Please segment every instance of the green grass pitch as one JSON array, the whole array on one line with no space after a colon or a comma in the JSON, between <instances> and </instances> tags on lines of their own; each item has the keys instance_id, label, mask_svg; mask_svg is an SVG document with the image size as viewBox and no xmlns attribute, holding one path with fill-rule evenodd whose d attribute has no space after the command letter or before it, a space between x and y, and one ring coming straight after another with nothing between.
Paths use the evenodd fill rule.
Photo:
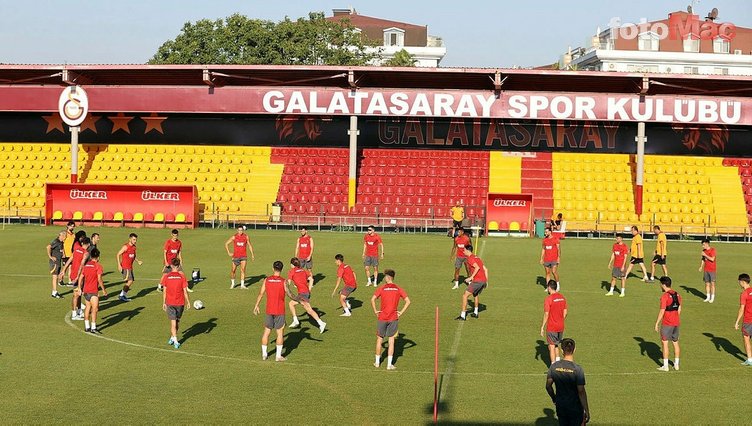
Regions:
<instances>
[{"instance_id":1,"label":"green grass pitch","mask_svg":"<svg viewBox=\"0 0 752 426\"><path fill-rule=\"evenodd\" d=\"M298 232L248 230L257 257L248 267L250 290L229 289L230 262L222 246L233 230L182 230L186 271L198 266L206 280L197 285L190 298L203 300L207 309L186 311L181 324L183 345L178 351L166 345L170 327L161 306L161 295L154 290L161 268L162 247L170 230L139 229L138 256L145 263L137 270L130 304L115 300L122 285L114 258L131 229L98 229L108 292L98 321L102 338L82 333L83 322L69 322L70 288L60 288L66 299L56 300L49 297L50 280L44 250L58 228L13 225L0 232L0 383L4 392L0 409L3 423L145 423L424 424L432 422L434 335L434 309L440 308L441 423L554 424L553 407L544 389L547 353L539 332L545 293L537 282L543 268L539 265L540 239L481 238L477 250L489 269L490 281L480 300L487 309L464 323L453 320L459 314L460 292L451 290L450 240L446 236L383 233L386 255L380 267L397 270L396 282L405 288L414 303L401 319L395 373L372 367L376 319L368 304L373 288L366 288L361 264L362 234L314 232L316 284L311 300L330 327L323 335L302 315L302 329L286 330L287 363L260 360L262 317L251 314L263 275L270 273L272 261L280 259L288 266ZM653 327L658 310L659 286L630 278L625 299L604 297L611 240L563 240L562 245L561 285L570 307L564 335L577 340L576 361L585 368L593 424L742 424L749 423L748 392L752 369L740 366L743 346L740 332L733 330L740 291L735 279L739 272L751 272L752 246L716 243L719 261L717 300L712 306L701 301L700 243L669 241L669 271L684 300L681 331L682 371L658 372L659 338ZM336 280L334 255L340 251L359 274L353 317L341 319L337 299L329 296ZM648 240L646 255L655 244Z\"/></svg>"}]
</instances>

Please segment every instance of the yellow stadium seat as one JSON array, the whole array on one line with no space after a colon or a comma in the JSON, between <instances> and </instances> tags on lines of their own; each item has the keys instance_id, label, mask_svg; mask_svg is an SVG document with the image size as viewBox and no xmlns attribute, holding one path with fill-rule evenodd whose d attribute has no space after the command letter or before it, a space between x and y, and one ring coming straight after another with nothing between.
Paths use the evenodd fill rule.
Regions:
<instances>
[{"instance_id":1,"label":"yellow stadium seat","mask_svg":"<svg viewBox=\"0 0 752 426\"><path fill-rule=\"evenodd\" d=\"M124 220L124 216L123 212L115 212L113 216L113 220L116 221L122 221Z\"/></svg>"},{"instance_id":2,"label":"yellow stadium seat","mask_svg":"<svg viewBox=\"0 0 752 426\"><path fill-rule=\"evenodd\" d=\"M79 211L74 211L72 219L75 220L82 220L83 218L83 212Z\"/></svg>"},{"instance_id":3,"label":"yellow stadium seat","mask_svg":"<svg viewBox=\"0 0 752 426\"><path fill-rule=\"evenodd\" d=\"M164 222L165 218L165 215L162 213L156 213L154 216L154 221L157 222Z\"/></svg>"},{"instance_id":4,"label":"yellow stadium seat","mask_svg":"<svg viewBox=\"0 0 752 426\"><path fill-rule=\"evenodd\" d=\"M100 211L98 211L94 213L92 219L95 220L99 221L103 220L103 213Z\"/></svg>"},{"instance_id":5,"label":"yellow stadium seat","mask_svg":"<svg viewBox=\"0 0 752 426\"><path fill-rule=\"evenodd\" d=\"M520 223L515 221L512 221L509 226L510 227L510 231L520 231Z\"/></svg>"},{"instance_id":6,"label":"yellow stadium seat","mask_svg":"<svg viewBox=\"0 0 752 426\"><path fill-rule=\"evenodd\" d=\"M53 213L52 219L55 220L59 220L63 218L63 212L58 210Z\"/></svg>"},{"instance_id":7,"label":"yellow stadium seat","mask_svg":"<svg viewBox=\"0 0 752 426\"><path fill-rule=\"evenodd\" d=\"M133 218L134 221L142 221L144 220L144 216L143 213L137 212L138 213L134 213Z\"/></svg>"},{"instance_id":8,"label":"yellow stadium seat","mask_svg":"<svg viewBox=\"0 0 752 426\"><path fill-rule=\"evenodd\" d=\"M186 215L182 213L178 213L175 218L175 221L178 222L185 222L186 220Z\"/></svg>"}]
</instances>

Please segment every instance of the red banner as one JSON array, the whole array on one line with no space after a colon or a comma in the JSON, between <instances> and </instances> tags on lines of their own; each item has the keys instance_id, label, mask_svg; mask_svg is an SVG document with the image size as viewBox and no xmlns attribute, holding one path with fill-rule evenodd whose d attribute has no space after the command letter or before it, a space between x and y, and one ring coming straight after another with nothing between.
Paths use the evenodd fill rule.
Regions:
<instances>
[{"instance_id":1,"label":"red banner","mask_svg":"<svg viewBox=\"0 0 752 426\"><path fill-rule=\"evenodd\" d=\"M489 235L499 231L529 231L532 223L533 198L532 194L507 194L489 193L486 206L486 230Z\"/></svg>"},{"instance_id":2,"label":"red banner","mask_svg":"<svg viewBox=\"0 0 752 426\"><path fill-rule=\"evenodd\" d=\"M55 220L80 220L86 222L145 223L166 223L196 227L198 223L198 213L197 192L195 186L164 186L85 184L66 184L48 183L46 187L46 223L50 224Z\"/></svg>"},{"instance_id":3,"label":"red banner","mask_svg":"<svg viewBox=\"0 0 752 426\"><path fill-rule=\"evenodd\" d=\"M213 113L342 116L431 117L462 118L493 118L509 120L547 119L585 121L634 121L710 125L752 125L752 99L728 96L670 95L653 95L564 92L500 91L498 97L493 91L415 90L380 90L360 89L356 91L334 88L224 87L209 91L203 87L109 87L91 86L86 88L89 94L91 112L117 112L140 113L166 112L177 113ZM0 86L0 111L53 111L60 91L59 87L35 86Z\"/></svg>"}]
</instances>

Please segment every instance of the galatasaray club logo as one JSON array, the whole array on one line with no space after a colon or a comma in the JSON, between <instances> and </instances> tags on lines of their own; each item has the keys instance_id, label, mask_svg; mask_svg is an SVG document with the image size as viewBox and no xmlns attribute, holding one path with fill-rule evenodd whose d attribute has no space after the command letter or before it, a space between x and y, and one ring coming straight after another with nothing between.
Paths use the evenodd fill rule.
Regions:
<instances>
[{"instance_id":1,"label":"galatasaray club logo","mask_svg":"<svg viewBox=\"0 0 752 426\"><path fill-rule=\"evenodd\" d=\"M65 123L72 127L79 126L84 120L88 111L88 98L86 93L82 87L78 86L69 86L63 90L60 96L59 103L59 112L62 119Z\"/></svg>"}]
</instances>

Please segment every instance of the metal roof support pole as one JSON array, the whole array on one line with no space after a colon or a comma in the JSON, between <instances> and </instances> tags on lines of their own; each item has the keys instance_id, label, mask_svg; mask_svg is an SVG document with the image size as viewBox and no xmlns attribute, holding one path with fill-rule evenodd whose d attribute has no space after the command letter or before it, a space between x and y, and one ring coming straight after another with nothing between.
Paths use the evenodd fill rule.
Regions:
<instances>
[{"instance_id":1,"label":"metal roof support pole","mask_svg":"<svg viewBox=\"0 0 752 426\"><path fill-rule=\"evenodd\" d=\"M641 215L643 210L643 194L644 172L644 167L645 145L647 138L645 135L645 122L638 122L638 126L637 135L635 139L637 143L635 190L635 211L637 215Z\"/></svg>"},{"instance_id":2,"label":"metal roof support pole","mask_svg":"<svg viewBox=\"0 0 752 426\"><path fill-rule=\"evenodd\" d=\"M359 133L358 126L358 117L353 114L350 118L350 127L348 131L349 139L349 178L348 205L348 209L352 209L355 205L356 199L356 189L357 183L356 179L357 165L357 141Z\"/></svg>"}]
</instances>

